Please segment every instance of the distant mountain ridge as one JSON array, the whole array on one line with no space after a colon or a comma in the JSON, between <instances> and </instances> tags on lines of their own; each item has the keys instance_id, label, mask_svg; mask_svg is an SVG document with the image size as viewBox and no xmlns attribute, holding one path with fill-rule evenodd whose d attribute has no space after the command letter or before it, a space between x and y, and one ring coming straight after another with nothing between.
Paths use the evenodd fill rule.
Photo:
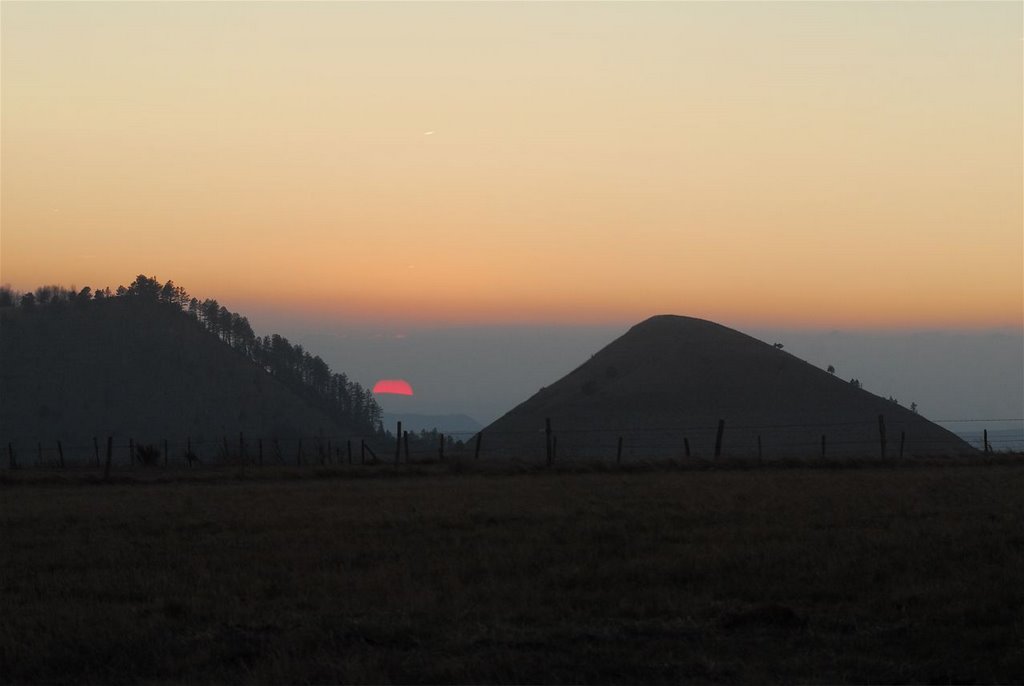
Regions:
<instances>
[{"instance_id":1,"label":"distant mountain ridge","mask_svg":"<svg viewBox=\"0 0 1024 686\"><path fill-rule=\"evenodd\" d=\"M397 422L402 421L403 431L417 432L424 431L435 431L446 434L454 434L458 438L464 438L473 434L481 429L482 425L470 416L463 414L437 414L395 413L384 412L383 418L385 429L389 431L395 431Z\"/></svg>"},{"instance_id":2,"label":"distant mountain ridge","mask_svg":"<svg viewBox=\"0 0 1024 686\"><path fill-rule=\"evenodd\" d=\"M199 302L179 289L140 275L131 286L97 298L49 287L45 302L22 296L19 306L0 306L0 441L23 451L59 440L70 446L89 445L94 437L112 436L141 443L180 442L219 442L226 438L235 446L240 433L251 438L294 440L304 436L371 436L379 432L380 409L369 390L330 370L323 361L278 336L256 337L245 319L210 301Z\"/></svg>"},{"instance_id":3,"label":"distant mountain ridge","mask_svg":"<svg viewBox=\"0 0 1024 686\"><path fill-rule=\"evenodd\" d=\"M663 458L681 456L689 449L693 456L712 457L716 448L720 420L724 425L720 447L722 455L777 457L794 456L880 456L881 452L881 422L885 428L887 456L898 454L902 442L904 454L967 454L975 451L957 436L902 406L874 395L809 364L776 347L711 321L663 314L637 324L569 374L541 390L483 430L489 444L511 455L546 453L545 421L550 418L558 455L570 457L616 456L620 436L626 456Z\"/></svg>"}]
</instances>

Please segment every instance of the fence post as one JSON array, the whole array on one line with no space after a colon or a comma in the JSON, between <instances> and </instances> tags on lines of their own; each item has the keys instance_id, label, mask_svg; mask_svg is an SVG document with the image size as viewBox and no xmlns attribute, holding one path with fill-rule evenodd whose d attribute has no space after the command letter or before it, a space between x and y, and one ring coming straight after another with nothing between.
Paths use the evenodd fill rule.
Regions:
<instances>
[{"instance_id":1,"label":"fence post","mask_svg":"<svg viewBox=\"0 0 1024 686\"><path fill-rule=\"evenodd\" d=\"M879 415L879 448L882 452L882 459L886 460L886 419L883 415Z\"/></svg>"},{"instance_id":2,"label":"fence post","mask_svg":"<svg viewBox=\"0 0 1024 686\"><path fill-rule=\"evenodd\" d=\"M988 434L987 429L983 429L983 453L988 455L989 451L989 447Z\"/></svg>"},{"instance_id":3,"label":"fence post","mask_svg":"<svg viewBox=\"0 0 1024 686\"><path fill-rule=\"evenodd\" d=\"M352 463L352 443L351 439L347 439L346 443L347 459L348 464L351 465Z\"/></svg>"},{"instance_id":4,"label":"fence post","mask_svg":"<svg viewBox=\"0 0 1024 686\"><path fill-rule=\"evenodd\" d=\"M550 466L552 462L553 454L552 433L551 422L550 418L546 418L545 421L546 456L546 463Z\"/></svg>"},{"instance_id":5,"label":"fence post","mask_svg":"<svg viewBox=\"0 0 1024 686\"><path fill-rule=\"evenodd\" d=\"M474 460L478 460L480 456L482 437L482 431L477 434L476 438L474 454Z\"/></svg>"},{"instance_id":6,"label":"fence post","mask_svg":"<svg viewBox=\"0 0 1024 686\"><path fill-rule=\"evenodd\" d=\"M623 441L623 437L620 435L617 440L616 459L616 464L621 464L622 453Z\"/></svg>"},{"instance_id":7,"label":"fence post","mask_svg":"<svg viewBox=\"0 0 1024 686\"><path fill-rule=\"evenodd\" d=\"M395 456L394 461L396 465L400 462L400 458L402 437L402 422L397 420L397 428L395 450Z\"/></svg>"},{"instance_id":8,"label":"fence post","mask_svg":"<svg viewBox=\"0 0 1024 686\"><path fill-rule=\"evenodd\" d=\"M722 446L722 442L724 430L724 420L720 419L718 422L714 455L715 459L716 458L720 457L721 453Z\"/></svg>"},{"instance_id":9,"label":"fence post","mask_svg":"<svg viewBox=\"0 0 1024 686\"><path fill-rule=\"evenodd\" d=\"M17 465L13 448L12 443L8 441L7 448L8 446L9 464L9 469L14 470L17 468Z\"/></svg>"},{"instance_id":10,"label":"fence post","mask_svg":"<svg viewBox=\"0 0 1024 686\"><path fill-rule=\"evenodd\" d=\"M438 453L440 461L444 461L444 449L445 437L442 432L439 436L439 444Z\"/></svg>"},{"instance_id":11,"label":"fence post","mask_svg":"<svg viewBox=\"0 0 1024 686\"><path fill-rule=\"evenodd\" d=\"M691 455L691 451L689 442L687 437L684 437L684 449L685 455L688 459Z\"/></svg>"},{"instance_id":12,"label":"fence post","mask_svg":"<svg viewBox=\"0 0 1024 686\"><path fill-rule=\"evenodd\" d=\"M59 464L62 469L65 467L64 452L63 453L62 442L58 439L57 444L59 459Z\"/></svg>"},{"instance_id":13,"label":"fence post","mask_svg":"<svg viewBox=\"0 0 1024 686\"><path fill-rule=\"evenodd\" d=\"M104 480L109 480L111 468L113 449L113 436L108 436L107 444L106 459L104 470Z\"/></svg>"},{"instance_id":14,"label":"fence post","mask_svg":"<svg viewBox=\"0 0 1024 686\"><path fill-rule=\"evenodd\" d=\"M902 459L904 455L905 437L905 431L901 431L900 438L899 457Z\"/></svg>"},{"instance_id":15,"label":"fence post","mask_svg":"<svg viewBox=\"0 0 1024 686\"><path fill-rule=\"evenodd\" d=\"M361 438L360 441L360 452L361 464L365 465L365 456L366 450L365 439Z\"/></svg>"},{"instance_id":16,"label":"fence post","mask_svg":"<svg viewBox=\"0 0 1024 686\"><path fill-rule=\"evenodd\" d=\"M94 445L95 465L96 469L100 467L100 457L98 439L95 435L93 439Z\"/></svg>"}]
</instances>

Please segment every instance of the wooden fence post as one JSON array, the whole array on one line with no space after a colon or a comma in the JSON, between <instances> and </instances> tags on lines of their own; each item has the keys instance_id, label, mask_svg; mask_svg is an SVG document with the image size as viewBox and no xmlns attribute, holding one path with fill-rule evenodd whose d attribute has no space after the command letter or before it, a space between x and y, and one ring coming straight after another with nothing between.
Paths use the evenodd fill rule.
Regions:
<instances>
[{"instance_id":1,"label":"wooden fence post","mask_svg":"<svg viewBox=\"0 0 1024 686\"><path fill-rule=\"evenodd\" d=\"M551 419L546 417L545 422L546 455L546 464L550 466L553 458L553 449L552 434Z\"/></svg>"},{"instance_id":2,"label":"wooden fence post","mask_svg":"<svg viewBox=\"0 0 1024 686\"><path fill-rule=\"evenodd\" d=\"M107 444L106 459L104 470L104 480L109 480L111 468L113 449L113 436L108 436Z\"/></svg>"},{"instance_id":3,"label":"wooden fence post","mask_svg":"<svg viewBox=\"0 0 1024 686\"><path fill-rule=\"evenodd\" d=\"M352 463L352 443L351 439L347 439L346 443L347 461L350 466Z\"/></svg>"},{"instance_id":4,"label":"wooden fence post","mask_svg":"<svg viewBox=\"0 0 1024 686\"><path fill-rule=\"evenodd\" d=\"M482 431L477 434L476 438L474 454L474 460L478 460L480 456L482 436Z\"/></svg>"},{"instance_id":5,"label":"wooden fence post","mask_svg":"<svg viewBox=\"0 0 1024 686\"><path fill-rule=\"evenodd\" d=\"M620 435L617 440L616 459L616 464L621 464L622 453L623 441L623 437Z\"/></svg>"},{"instance_id":6,"label":"wooden fence post","mask_svg":"<svg viewBox=\"0 0 1024 686\"><path fill-rule=\"evenodd\" d=\"M720 419L718 423L715 446L714 457L716 458L720 457L721 453L722 446L722 442L724 430L724 420Z\"/></svg>"},{"instance_id":7,"label":"wooden fence post","mask_svg":"<svg viewBox=\"0 0 1024 686\"><path fill-rule=\"evenodd\" d=\"M886 419L883 415L879 415L879 448L881 452L883 461L886 459Z\"/></svg>"},{"instance_id":8,"label":"wooden fence post","mask_svg":"<svg viewBox=\"0 0 1024 686\"><path fill-rule=\"evenodd\" d=\"M394 461L396 465L400 462L401 445L402 437L402 422L398 420L397 424L397 428L395 450L395 456Z\"/></svg>"},{"instance_id":9,"label":"wooden fence post","mask_svg":"<svg viewBox=\"0 0 1024 686\"><path fill-rule=\"evenodd\" d=\"M688 459L691 455L691 451L689 442L687 437L684 437L684 449L685 455Z\"/></svg>"},{"instance_id":10,"label":"wooden fence post","mask_svg":"<svg viewBox=\"0 0 1024 686\"><path fill-rule=\"evenodd\" d=\"M989 447L988 434L987 429L983 429L983 453L988 455L989 451Z\"/></svg>"},{"instance_id":11,"label":"wooden fence post","mask_svg":"<svg viewBox=\"0 0 1024 686\"><path fill-rule=\"evenodd\" d=\"M64 454L62 446L62 442L58 439L57 444L59 459L59 464L62 469L65 467L65 463Z\"/></svg>"}]
</instances>

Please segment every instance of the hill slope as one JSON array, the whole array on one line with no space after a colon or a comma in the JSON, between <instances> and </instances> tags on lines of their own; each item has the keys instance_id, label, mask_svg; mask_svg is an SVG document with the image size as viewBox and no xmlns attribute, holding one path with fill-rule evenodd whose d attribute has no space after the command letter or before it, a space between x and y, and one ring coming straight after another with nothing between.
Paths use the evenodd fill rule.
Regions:
<instances>
[{"instance_id":1,"label":"hill slope","mask_svg":"<svg viewBox=\"0 0 1024 686\"><path fill-rule=\"evenodd\" d=\"M302 436L351 435L360 428L346 425L249 358L205 330L200 322L174 306L128 298L110 298L89 303L87 307L3 308L0 314L0 438L5 446L9 440L22 455L33 455L38 440L51 448L58 439L79 452L91 452L92 437L114 435L116 440L156 443L166 439L180 446L188 436L196 447L207 445L206 456L227 436L234 447L240 431L249 437L296 439Z\"/></svg>"},{"instance_id":2,"label":"hill slope","mask_svg":"<svg viewBox=\"0 0 1024 686\"><path fill-rule=\"evenodd\" d=\"M973 453L972 448L951 433L908 410L839 379L779 349L734 330L700 319L663 315L642 322L600 351L583 365L507 413L484 430L490 444L508 453L545 454L544 418L551 418L559 457L615 456L618 437L622 435L624 456L670 457L683 455L687 441L693 454L708 457L714 453L718 420L725 420L722 449L724 455L758 456L760 450L765 457L821 455L821 436L826 436L826 456L876 456L880 454L878 415L885 417L888 455L897 454L902 432L907 454Z\"/></svg>"}]
</instances>

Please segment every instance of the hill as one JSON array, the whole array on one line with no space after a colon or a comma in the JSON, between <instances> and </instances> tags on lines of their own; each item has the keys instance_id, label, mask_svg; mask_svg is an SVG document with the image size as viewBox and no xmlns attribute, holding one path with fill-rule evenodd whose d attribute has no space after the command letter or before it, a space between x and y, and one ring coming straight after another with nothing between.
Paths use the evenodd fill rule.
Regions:
<instances>
[{"instance_id":1,"label":"hill","mask_svg":"<svg viewBox=\"0 0 1024 686\"><path fill-rule=\"evenodd\" d=\"M245 319L213 304L204 318L195 298L190 312L182 307L188 298L160 298L152 293L153 280L146 280L141 292L136 283L119 295L98 299L54 296L46 306L29 300L18 307L0 307L0 442L11 442L21 455L33 455L38 441L50 448L60 439L74 458L92 453L92 438L113 435L118 442L157 444L166 439L178 446L190 438L196 451L205 444L205 455L211 455L228 436L234 448L240 431L250 438L277 438L287 442L301 437L370 435L377 432L380 410L367 390L330 371L324 362L277 336L256 338Z\"/></svg>"},{"instance_id":2,"label":"hill","mask_svg":"<svg viewBox=\"0 0 1024 686\"><path fill-rule=\"evenodd\" d=\"M558 457L615 457L619 435L623 440L623 456L650 458L683 456L689 444L690 454L706 457L714 455L719 421L725 422L720 452L724 455L777 457L821 455L824 435L826 456L879 456L880 448L879 415L884 418L888 455L898 454L902 436L905 454L960 454L974 452L963 440L915 413L815 367L774 346L712 322L688 317L660 315L641 322L568 375L549 385L483 430L490 446L510 454L544 454L546 450L545 420L550 418Z\"/></svg>"}]
</instances>

